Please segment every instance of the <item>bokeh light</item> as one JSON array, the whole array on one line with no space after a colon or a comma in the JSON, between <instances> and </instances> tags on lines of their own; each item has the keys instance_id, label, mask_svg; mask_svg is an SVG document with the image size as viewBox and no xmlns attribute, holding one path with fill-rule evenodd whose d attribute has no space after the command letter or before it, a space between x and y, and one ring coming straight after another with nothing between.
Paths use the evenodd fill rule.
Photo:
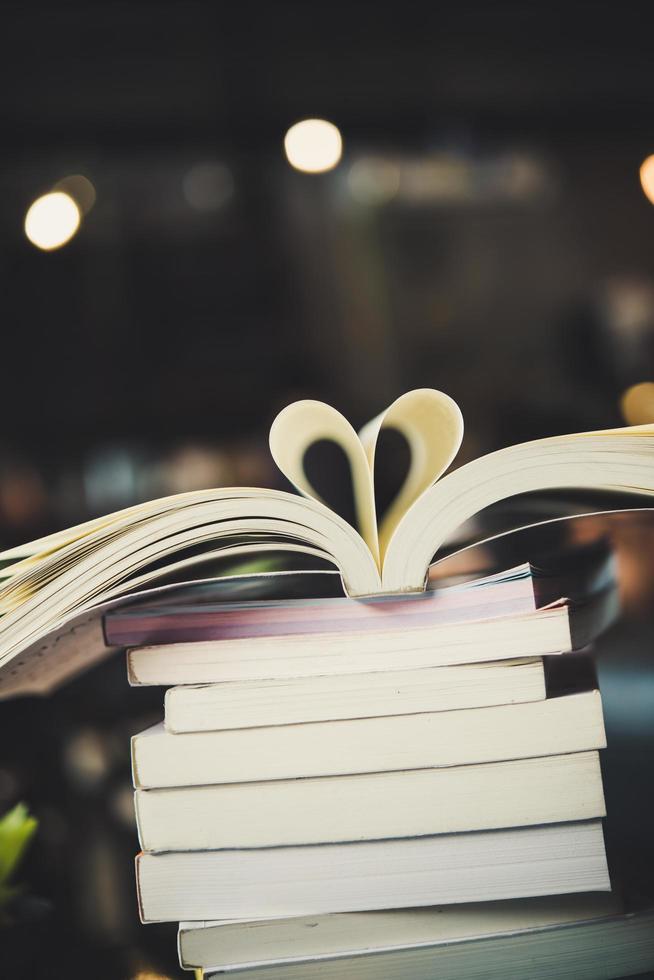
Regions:
<instances>
[{"instance_id":1,"label":"bokeh light","mask_svg":"<svg viewBox=\"0 0 654 980\"><path fill-rule=\"evenodd\" d=\"M654 423L654 382L643 382L634 385L627 389L622 396L620 405L623 416L628 425L637 425Z\"/></svg>"},{"instance_id":2,"label":"bokeh light","mask_svg":"<svg viewBox=\"0 0 654 980\"><path fill-rule=\"evenodd\" d=\"M46 251L52 251L66 244L76 233L80 224L80 211L78 206L70 195L61 191L54 191L38 198L27 211L24 224L25 233L30 242L40 249Z\"/></svg>"},{"instance_id":3,"label":"bokeh light","mask_svg":"<svg viewBox=\"0 0 654 980\"><path fill-rule=\"evenodd\" d=\"M295 169L309 173L321 173L333 169L340 161L342 154L342 138L339 129L331 122L321 119L307 119L293 125L287 132L284 141L285 152L289 162Z\"/></svg>"},{"instance_id":4,"label":"bokeh light","mask_svg":"<svg viewBox=\"0 0 654 980\"><path fill-rule=\"evenodd\" d=\"M146 969L147 970L141 970L136 974L134 975L133 980L173 980L169 976L155 971ZM202 976L202 971L195 971L195 977Z\"/></svg>"},{"instance_id":5,"label":"bokeh light","mask_svg":"<svg viewBox=\"0 0 654 980\"><path fill-rule=\"evenodd\" d=\"M645 195L652 204L654 204L654 153L645 159L641 165L640 170L640 179L642 188Z\"/></svg>"}]
</instances>

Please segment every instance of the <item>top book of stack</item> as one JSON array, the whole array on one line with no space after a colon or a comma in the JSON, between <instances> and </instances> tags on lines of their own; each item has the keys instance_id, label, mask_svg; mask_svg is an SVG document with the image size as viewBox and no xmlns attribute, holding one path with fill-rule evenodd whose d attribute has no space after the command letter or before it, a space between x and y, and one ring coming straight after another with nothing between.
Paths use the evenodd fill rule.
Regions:
<instances>
[{"instance_id":1,"label":"top book of stack","mask_svg":"<svg viewBox=\"0 0 654 980\"><path fill-rule=\"evenodd\" d=\"M284 585L292 593L297 582L309 581L306 573L276 578L278 599L245 599L253 580L245 578L240 584L242 601L220 601L220 585L210 593L204 586L194 600L187 593L183 601L156 599L109 611L105 617L105 634L108 644L128 648L128 676L132 685L215 684L225 682L271 681L271 708L278 713L282 694L291 694L291 683L276 691L274 686L285 680L293 682L295 692L291 699L295 711L318 707L303 692L301 680L320 678L323 692L334 697L331 718L346 717L348 692L356 682L346 680L349 675L375 673L373 680L401 671L448 667L486 663L559 654L584 648L611 623L618 609L612 558L600 547L569 554L565 574L543 576L528 564L470 582L404 596L366 598L354 602L345 597L295 599L282 597ZM258 722L267 705L261 700L256 705ZM289 717L286 721L320 720L320 717ZM327 576L314 574L311 580L314 587ZM445 696L445 674L439 673L439 682ZM357 695L358 710L362 710L360 689ZM369 684L367 696L375 696ZM474 672L465 672L472 682Z\"/></svg>"}]
</instances>

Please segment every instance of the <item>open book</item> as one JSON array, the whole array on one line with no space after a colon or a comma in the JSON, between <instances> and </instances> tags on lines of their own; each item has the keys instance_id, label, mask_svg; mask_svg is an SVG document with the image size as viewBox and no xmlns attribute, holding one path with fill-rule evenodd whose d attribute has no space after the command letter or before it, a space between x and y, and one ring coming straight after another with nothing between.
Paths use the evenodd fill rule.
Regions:
<instances>
[{"instance_id":1,"label":"open book","mask_svg":"<svg viewBox=\"0 0 654 980\"><path fill-rule=\"evenodd\" d=\"M446 539L471 516L499 500L530 491L560 488L601 489L654 494L654 424L542 439L491 453L444 475L454 460L462 440L463 420L457 404L445 394L429 388L407 392L357 434L340 412L322 402L307 400L291 404L277 416L270 431L270 449L277 464L301 495L268 489L228 488L191 492L144 503L0 553L0 671L12 658L82 611L138 589L165 576L184 574L198 564L219 558L275 551L297 552L333 563L340 572L346 592L352 597L423 590L429 564ZM328 508L309 481L304 464L308 448L325 438L338 444L346 455L351 471L357 529ZM380 432L387 427L400 432L410 448L410 464L403 484L381 521L377 521L374 488L375 455Z\"/></svg>"}]
</instances>

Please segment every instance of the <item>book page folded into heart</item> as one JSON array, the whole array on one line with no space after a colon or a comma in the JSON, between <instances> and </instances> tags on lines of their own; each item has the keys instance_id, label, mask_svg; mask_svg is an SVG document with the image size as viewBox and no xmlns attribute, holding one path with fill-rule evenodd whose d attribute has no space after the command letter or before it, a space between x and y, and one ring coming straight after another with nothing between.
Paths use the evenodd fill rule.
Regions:
<instances>
[{"instance_id":1,"label":"book page folded into heart","mask_svg":"<svg viewBox=\"0 0 654 980\"><path fill-rule=\"evenodd\" d=\"M270 429L270 451L279 468L301 494L318 501L322 499L309 482L304 469L305 454L311 445L326 439L336 442L344 452L350 464L358 528L378 567L383 565L386 549L399 522L421 494L438 480L454 460L463 439L463 419L458 405L444 393L431 389L418 389L402 395L385 411L365 425L358 435L341 413L325 403L309 400L295 402L280 412ZM383 428L391 428L400 432L407 441L410 452L410 465L405 481L378 528L374 492L374 466L378 438Z\"/></svg>"},{"instance_id":2,"label":"book page folded into heart","mask_svg":"<svg viewBox=\"0 0 654 980\"><path fill-rule=\"evenodd\" d=\"M340 570L346 592L352 597L423 590L428 566L447 538L469 518L497 501L530 491L569 488L654 494L654 424L547 438L496 451L444 474L454 460L463 437L461 410L449 396L429 388L406 393L357 433L339 412L324 403L309 400L292 403L277 416L270 431L270 448L277 465L302 495L253 487L194 491L145 503L0 553L0 670L22 650L81 612L174 573L179 575L215 558L278 552L298 552L330 562ZM305 472L305 456L311 445L326 438L339 445L350 465L358 530L324 504ZM378 527L375 507L374 468L379 435L387 427L401 432L410 449L410 465L403 484Z\"/></svg>"}]
</instances>

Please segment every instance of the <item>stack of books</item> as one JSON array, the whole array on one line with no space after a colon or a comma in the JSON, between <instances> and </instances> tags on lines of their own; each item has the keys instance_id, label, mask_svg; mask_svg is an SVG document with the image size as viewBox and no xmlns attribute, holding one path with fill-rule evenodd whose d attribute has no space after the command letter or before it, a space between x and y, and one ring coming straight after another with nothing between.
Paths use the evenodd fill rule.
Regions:
<instances>
[{"instance_id":1,"label":"stack of books","mask_svg":"<svg viewBox=\"0 0 654 980\"><path fill-rule=\"evenodd\" d=\"M403 597L286 599L232 602L150 602L105 615L107 642L127 646L130 684L166 685L165 721L132 738L132 752L138 826L143 852L136 860L142 921L179 921L182 967L232 969L304 958L314 960L391 947L442 944L452 929L479 931L486 912L478 903L610 890L601 821L605 812L599 758L605 739L600 696L588 658L570 653L605 625L616 595L601 571L583 601L537 604L544 587L531 565L474 581ZM505 933L510 922L549 927L568 909L568 919L615 912L615 901L587 899L581 903L508 905L491 930ZM432 907L476 903L469 912L441 917Z\"/></svg>"},{"instance_id":2,"label":"stack of books","mask_svg":"<svg viewBox=\"0 0 654 980\"><path fill-rule=\"evenodd\" d=\"M168 686L164 723L133 739L137 818L143 849L136 865L143 921L180 921L182 965L202 969L266 971L267 980L295 971L297 977L396 976L520 976L520 950L540 950L542 965L529 976L555 976L552 929L575 967L571 975L611 976L618 948L630 973L654 965L654 945L642 937L648 914L613 916L601 822L605 810L598 754L605 741L599 692L570 653L585 647L615 613L615 594L597 581L580 591L539 581L530 565L433 591L425 588L431 567L457 539L485 538L475 517L514 496L554 490L651 497L654 493L654 425L559 436L502 449L448 471L462 443L463 419L457 404L443 392L422 388L403 395L358 433L332 406L311 400L293 403L277 415L270 432L271 456L298 493L257 488L216 488L150 501L0 553L0 698L47 691L122 647L129 647L130 682ZM349 463L355 511L352 524L329 508L305 471L306 451L325 439L336 443ZM384 429L399 433L410 453L404 481L383 514L379 513L374 470ZM238 561L296 560L317 571L257 578L218 579ZM577 495L567 516L590 509ZM215 578L204 585L191 584L209 568ZM526 524L516 511L512 528ZM265 595L272 580L280 592Z\"/></svg>"}]
</instances>

